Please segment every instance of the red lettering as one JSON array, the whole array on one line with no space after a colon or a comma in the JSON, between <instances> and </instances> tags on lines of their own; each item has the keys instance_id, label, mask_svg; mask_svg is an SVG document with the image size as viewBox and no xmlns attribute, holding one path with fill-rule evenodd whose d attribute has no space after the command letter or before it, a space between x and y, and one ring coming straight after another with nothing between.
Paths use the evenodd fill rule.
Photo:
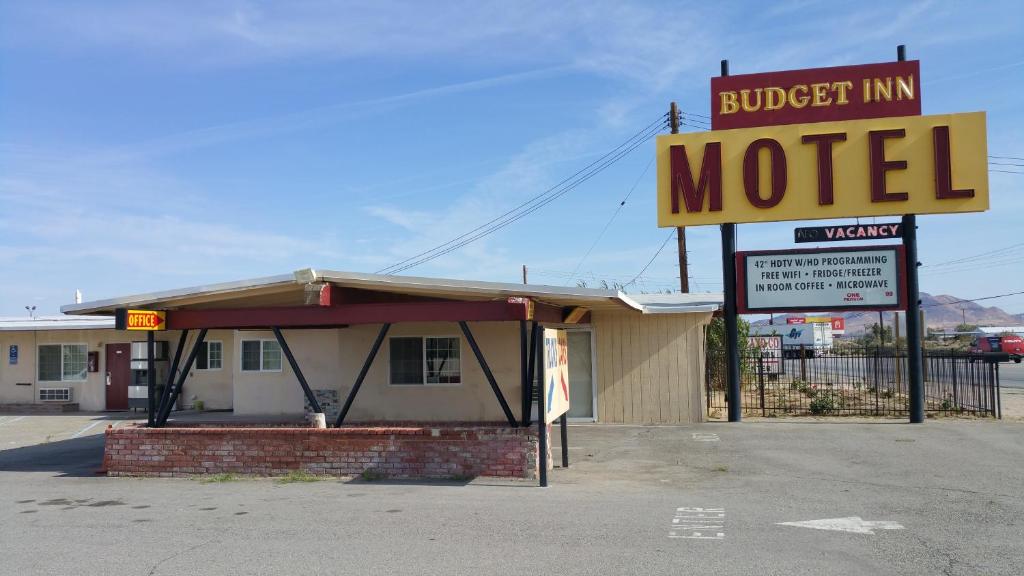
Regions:
<instances>
[{"instance_id":1,"label":"red lettering","mask_svg":"<svg viewBox=\"0 0 1024 576\"><path fill-rule=\"evenodd\" d=\"M744 188L749 202L754 206L760 208L770 208L776 206L783 198L787 185L787 164L784 150L777 140L767 138L762 138L756 140L749 145L745 153L743 167ZM771 195L767 198L761 198L759 187L759 151L763 148L769 149L771 160Z\"/></svg>"},{"instance_id":2,"label":"red lettering","mask_svg":"<svg viewBox=\"0 0 1024 576\"><path fill-rule=\"evenodd\" d=\"M705 197L708 196L709 211L722 211L722 182L721 143L712 142L705 145L701 166L699 182L695 185L684 145L670 146L671 198L671 209L673 214L679 213L679 196L682 195L687 212L703 212Z\"/></svg>"},{"instance_id":3,"label":"red lettering","mask_svg":"<svg viewBox=\"0 0 1024 576\"><path fill-rule=\"evenodd\" d=\"M833 180L832 143L847 140L846 133L826 133L827 134L804 135L802 139L803 144L815 143L817 147L818 181L818 199L819 205L833 205Z\"/></svg>"},{"instance_id":4,"label":"red lettering","mask_svg":"<svg viewBox=\"0 0 1024 576\"><path fill-rule=\"evenodd\" d=\"M972 198L975 194L973 189L953 189L952 183L949 126L935 126L933 130L933 139L935 174L936 190L936 199Z\"/></svg>"},{"instance_id":5,"label":"red lettering","mask_svg":"<svg viewBox=\"0 0 1024 576\"><path fill-rule=\"evenodd\" d=\"M887 192L885 179L887 170L902 170L907 168L907 162L903 160L886 160L884 147L886 139L905 137L905 129L893 129L889 130L869 131L869 156L871 187L871 202L904 201L908 199L908 192Z\"/></svg>"}]
</instances>

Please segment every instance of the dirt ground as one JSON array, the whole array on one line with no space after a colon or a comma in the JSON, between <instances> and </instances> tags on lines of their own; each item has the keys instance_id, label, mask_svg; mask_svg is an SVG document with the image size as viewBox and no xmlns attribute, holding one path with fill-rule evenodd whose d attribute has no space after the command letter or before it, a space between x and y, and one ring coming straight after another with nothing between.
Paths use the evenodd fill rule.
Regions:
<instances>
[{"instance_id":1,"label":"dirt ground","mask_svg":"<svg viewBox=\"0 0 1024 576\"><path fill-rule=\"evenodd\" d=\"M1024 389L1003 388L1001 392L1002 410L1002 415L1004 420L1024 421Z\"/></svg>"}]
</instances>

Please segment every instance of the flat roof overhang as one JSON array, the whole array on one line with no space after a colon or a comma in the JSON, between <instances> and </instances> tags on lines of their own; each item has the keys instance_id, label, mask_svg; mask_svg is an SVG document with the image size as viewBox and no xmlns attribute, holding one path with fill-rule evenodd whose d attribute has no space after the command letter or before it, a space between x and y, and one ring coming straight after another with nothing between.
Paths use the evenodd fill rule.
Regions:
<instances>
[{"instance_id":1,"label":"flat roof overhang","mask_svg":"<svg viewBox=\"0 0 1024 576\"><path fill-rule=\"evenodd\" d=\"M387 324L407 322L511 321L532 320L551 323L563 323L563 308L522 301L454 302L398 302L345 304L326 306L292 306L278 307L170 310L166 312L167 328L172 330L195 329L254 329L274 327L283 328L308 328L331 327L366 324Z\"/></svg>"}]
</instances>

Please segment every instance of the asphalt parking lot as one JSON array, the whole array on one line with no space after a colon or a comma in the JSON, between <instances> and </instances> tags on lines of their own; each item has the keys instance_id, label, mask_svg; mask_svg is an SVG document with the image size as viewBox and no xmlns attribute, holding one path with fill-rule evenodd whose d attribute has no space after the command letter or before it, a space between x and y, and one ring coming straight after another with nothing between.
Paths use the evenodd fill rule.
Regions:
<instances>
[{"instance_id":1,"label":"asphalt parking lot","mask_svg":"<svg viewBox=\"0 0 1024 576\"><path fill-rule=\"evenodd\" d=\"M554 470L548 490L524 482L414 483L333 479L316 482L284 484L268 479L205 483L186 479L125 479L97 477L103 423L75 436L93 420L75 416L32 416L0 420L0 541L5 551L1 574L61 574L74 565L77 573L120 574L627 574L950 574L1020 574L1024 559L1024 423L940 419L916 427L895 420L785 421L706 424L684 427L571 426L570 431L571 468Z\"/></svg>"}]
</instances>

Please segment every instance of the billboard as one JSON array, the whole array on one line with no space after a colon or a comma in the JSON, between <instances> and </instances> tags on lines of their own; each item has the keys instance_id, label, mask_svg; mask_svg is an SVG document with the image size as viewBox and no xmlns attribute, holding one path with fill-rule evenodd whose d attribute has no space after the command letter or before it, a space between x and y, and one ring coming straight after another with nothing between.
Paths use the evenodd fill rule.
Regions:
<instances>
[{"instance_id":1,"label":"billboard","mask_svg":"<svg viewBox=\"0 0 1024 576\"><path fill-rule=\"evenodd\" d=\"M663 135L657 137L656 149L658 168L657 184L658 226L665 227L737 223L986 211L989 206L985 112L856 120Z\"/></svg>"},{"instance_id":2,"label":"billboard","mask_svg":"<svg viewBox=\"0 0 1024 576\"><path fill-rule=\"evenodd\" d=\"M543 337L544 347L544 361L543 388L541 392L544 396L544 422L550 424L568 411L570 406L569 393L568 356L567 335L564 330L545 328Z\"/></svg>"},{"instance_id":3,"label":"billboard","mask_svg":"<svg viewBox=\"0 0 1024 576\"><path fill-rule=\"evenodd\" d=\"M904 250L902 246L875 246L868 247L737 252L737 304L740 313L758 313L804 311L842 311L862 309L881 310L897 310L905 307Z\"/></svg>"}]
</instances>

